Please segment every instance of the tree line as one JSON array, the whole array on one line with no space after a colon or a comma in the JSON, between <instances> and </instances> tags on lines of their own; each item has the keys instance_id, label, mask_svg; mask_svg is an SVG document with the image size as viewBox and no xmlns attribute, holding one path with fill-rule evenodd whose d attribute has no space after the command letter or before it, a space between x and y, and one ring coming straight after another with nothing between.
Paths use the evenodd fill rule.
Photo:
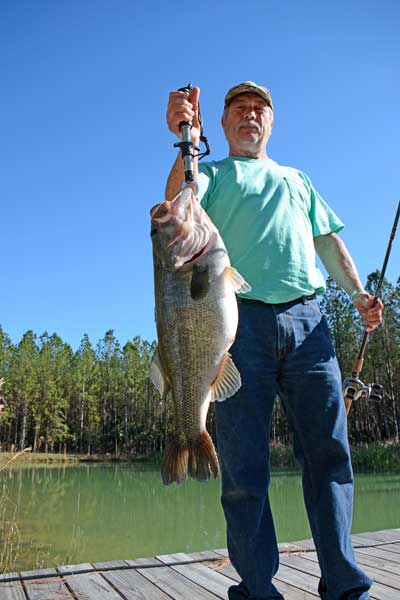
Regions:
<instances>
[{"instance_id":1,"label":"tree line","mask_svg":"<svg viewBox=\"0 0 400 600\"><path fill-rule=\"evenodd\" d=\"M18 344L14 344L0 326L0 450L18 450L29 446L35 451L94 453L136 456L164 450L168 432L172 430L173 407L171 402L162 402L149 377L150 363L156 344L142 339L138 336L129 341L122 347L110 329L94 348L88 336L84 335L79 348L76 352L55 333L37 336L33 331L27 331ZM400 278L395 286L385 280L381 295L385 304L384 325L371 334L361 377L366 383L377 382L384 386L382 401L360 400L354 403L348 420L350 443L357 445L379 441L399 441L400 387ZM320 303L333 335L337 355L343 376L350 375L359 349L364 330L362 322L347 295L329 279L326 293ZM273 443L290 444L291 436L280 403L276 402L270 435ZM367 288L372 294L379 279L379 272L369 274ZM214 413L211 407L208 419L209 430L214 433Z\"/></svg>"}]
</instances>

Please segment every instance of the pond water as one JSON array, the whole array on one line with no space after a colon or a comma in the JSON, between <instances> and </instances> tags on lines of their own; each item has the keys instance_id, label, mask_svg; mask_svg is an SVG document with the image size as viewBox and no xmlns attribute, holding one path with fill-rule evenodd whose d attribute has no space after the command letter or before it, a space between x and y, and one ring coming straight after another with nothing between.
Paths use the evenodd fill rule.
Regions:
<instances>
[{"instance_id":1,"label":"pond water","mask_svg":"<svg viewBox=\"0 0 400 600\"><path fill-rule=\"evenodd\" d=\"M220 479L203 484L190 480L181 486L164 487L161 482L158 468L105 464L71 466L22 468L3 473L0 482L7 497L7 509L17 526L19 539L13 551L17 559L14 569L22 570L82 562L93 562L153 556L158 554L226 548L224 516L220 504ZM400 474L356 474L356 482L353 533L400 527ZM304 507L299 473L276 472L272 474L270 494L277 532L278 541L292 541L311 537Z\"/></svg>"}]
</instances>

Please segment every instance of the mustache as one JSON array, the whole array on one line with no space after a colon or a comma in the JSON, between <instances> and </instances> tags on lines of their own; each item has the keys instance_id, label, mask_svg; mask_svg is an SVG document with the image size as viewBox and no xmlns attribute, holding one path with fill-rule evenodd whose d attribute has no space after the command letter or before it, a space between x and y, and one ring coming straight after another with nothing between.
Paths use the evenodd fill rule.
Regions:
<instances>
[{"instance_id":1,"label":"mustache","mask_svg":"<svg viewBox=\"0 0 400 600\"><path fill-rule=\"evenodd\" d=\"M261 130L261 129L258 123L253 121L244 121L239 124L239 129L243 127L254 127L259 133Z\"/></svg>"}]
</instances>

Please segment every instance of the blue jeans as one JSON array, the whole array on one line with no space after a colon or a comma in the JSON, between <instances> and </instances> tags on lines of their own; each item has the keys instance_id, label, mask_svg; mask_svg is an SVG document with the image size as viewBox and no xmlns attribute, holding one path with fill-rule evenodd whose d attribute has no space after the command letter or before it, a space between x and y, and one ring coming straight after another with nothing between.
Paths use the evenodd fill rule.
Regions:
<instances>
[{"instance_id":1,"label":"blue jeans","mask_svg":"<svg viewBox=\"0 0 400 600\"><path fill-rule=\"evenodd\" d=\"M294 438L294 453L301 467L305 504L321 570L319 593L322 600L366 600L372 581L356 564L350 536L353 499L353 477L347 437L347 421L341 386L341 377L328 326L321 314L317 300L270 305L254 301L239 301L239 324L236 340L231 349L233 359L242 376L242 386L235 396L216 404L217 441L222 475L222 503L227 523L227 537L229 556L243 582L228 589L229 600L249 599L260 600L284 599L271 581L278 569L279 556L268 494L270 476L269 465L269 440L272 410L275 398L279 395Z\"/></svg>"}]
</instances>

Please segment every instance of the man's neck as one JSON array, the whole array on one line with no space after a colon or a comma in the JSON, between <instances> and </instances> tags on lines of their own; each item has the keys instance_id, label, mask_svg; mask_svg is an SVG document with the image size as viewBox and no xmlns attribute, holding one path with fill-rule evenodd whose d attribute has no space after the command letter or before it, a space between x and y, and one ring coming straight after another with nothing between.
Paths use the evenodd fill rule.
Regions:
<instances>
[{"instance_id":1,"label":"man's neck","mask_svg":"<svg viewBox=\"0 0 400 600\"><path fill-rule=\"evenodd\" d=\"M268 156L265 148L259 149L241 149L230 147L229 156L237 156L241 157L248 158L263 160L267 160Z\"/></svg>"}]
</instances>

